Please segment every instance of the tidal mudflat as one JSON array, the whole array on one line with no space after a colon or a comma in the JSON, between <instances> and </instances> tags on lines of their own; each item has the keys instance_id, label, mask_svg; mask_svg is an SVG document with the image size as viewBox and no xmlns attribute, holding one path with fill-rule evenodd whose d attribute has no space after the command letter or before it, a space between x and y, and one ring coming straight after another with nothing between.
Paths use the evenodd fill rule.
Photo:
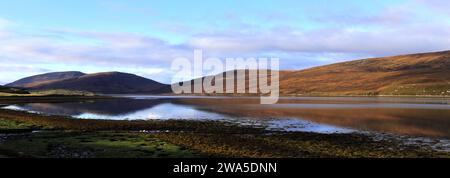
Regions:
<instances>
[{"instance_id":1,"label":"tidal mudflat","mask_svg":"<svg viewBox=\"0 0 450 178\"><path fill-rule=\"evenodd\" d=\"M84 157L107 157L112 154L97 151L112 149L104 145L114 146L117 157L449 157L446 142L448 137L449 117L448 101L444 98L408 98L330 97L281 98L279 105L259 105L254 98L206 97L189 97L121 96L117 99L90 99L74 102L69 100L48 102L36 101L31 102L5 103L0 111L0 117L3 122L3 140L0 147L4 155L47 157L75 157L81 154L65 154L71 151L83 153ZM34 147L41 150L29 150L11 149L21 144L34 144L26 140L39 140L50 136L49 143ZM26 132L18 134L7 133L15 127L36 131L39 133ZM168 147L152 147L153 142L145 143L146 139L152 140L157 144L166 144ZM60 151L62 155L48 153L55 153L54 149L70 150ZM138 151L127 155L129 149ZM132 140L123 140L128 135ZM159 152L151 151L159 148ZM102 135L101 139L95 136Z\"/></svg>"}]
</instances>

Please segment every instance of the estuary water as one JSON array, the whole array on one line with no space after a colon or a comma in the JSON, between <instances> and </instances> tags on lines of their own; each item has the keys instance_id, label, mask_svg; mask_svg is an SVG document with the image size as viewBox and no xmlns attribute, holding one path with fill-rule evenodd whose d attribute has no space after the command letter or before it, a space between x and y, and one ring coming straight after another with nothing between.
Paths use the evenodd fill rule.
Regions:
<instances>
[{"instance_id":1,"label":"estuary water","mask_svg":"<svg viewBox=\"0 0 450 178\"><path fill-rule=\"evenodd\" d=\"M220 97L174 96L124 95L115 95L119 99L98 100L79 102L55 103L34 103L9 105L2 108L6 109L21 110L51 115L59 115L70 116L80 119L136 120L145 120L156 119L165 120L174 119L197 120L212 120L239 123L239 124L266 127L267 129L287 131L301 131L325 133L346 133L358 131L366 132L386 133L407 136L450 139L450 98L414 98L392 97L282 97L278 103L273 105L260 105L258 97Z\"/></svg>"}]
</instances>

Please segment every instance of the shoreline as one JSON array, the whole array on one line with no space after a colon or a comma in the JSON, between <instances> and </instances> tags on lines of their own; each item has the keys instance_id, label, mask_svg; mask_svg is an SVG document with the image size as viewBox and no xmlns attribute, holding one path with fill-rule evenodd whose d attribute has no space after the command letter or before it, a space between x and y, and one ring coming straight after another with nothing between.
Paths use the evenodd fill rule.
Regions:
<instances>
[{"instance_id":1,"label":"shoreline","mask_svg":"<svg viewBox=\"0 0 450 178\"><path fill-rule=\"evenodd\" d=\"M93 100L102 100L113 99L117 99L117 98L109 96L102 96L98 95L94 96L80 96L60 95L51 95L49 96L0 96L0 105L14 104L27 103L51 102L55 103L72 101L74 102L78 101Z\"/></svg>"},{"instance_id":2,"label":"shoreline","mask_svg":"<svg viewBox=\"0 0 450 178\"><path fill-rule=\"evenodd\" d=\"M172 97L177 97L184 96L191 97L195 96L202 97L260 97L265 95L249 94L210 94L212 95L206 94L177 94L171 93L155 94L139 93L134 94L106 94L84 95L26 95L14 95L14 94L6 96L1 96L0 94L0 99L17 98L17 99L24 98L83 98L109 98L117 96L151 96ZM347 95L325 94L280 94L279 97L368 97L372 98L381 97L389 97L410 98L450 98L450 95L365 95L351 94Z\"/></svg>"}]
</instances>

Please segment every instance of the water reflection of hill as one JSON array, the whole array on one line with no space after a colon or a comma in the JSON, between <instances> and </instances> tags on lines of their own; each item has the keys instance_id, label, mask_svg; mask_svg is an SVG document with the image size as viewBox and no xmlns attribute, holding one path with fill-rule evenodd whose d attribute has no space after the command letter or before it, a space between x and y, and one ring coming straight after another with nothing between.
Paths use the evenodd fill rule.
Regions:
<instances>
[{"instance_id":1,"label":"water reflection of hill","mask_svg":"<svg viewBox=\"0 0 450 178\"><path fill-rule=\"evenodd\" d=\"M89 113L105 115L113 116L118 115L123 115L133 113L142 110L151 108L161 104L171 102L168 100L159 99L149 100L144 100L122 99L117 99L113 100L103 100L92 102L84 102L62 103L32 103L21 106L22 107L31 110L39 112L56 114L57 115L67 115L69 116L74 115L78 115L84 113Z\"/></svg>"},{"instance_id":2,"label":"water reflection of hill","mask_svg":"<svg viewBox=\"0 0 450 178\"><path fill-rule=\"evenodd\" d=\"M341 100L321 98L317 99L316 98L301 100L280 100L284 104L272 105L259 105L259 98L247 99L226 98L216 99L211 98L191 99L187 98L143 99L127 99L104 100L100 100L93 102L49 103L34 103L21 106L28 110L61 115L78 115L86 113L110 116L120 116L131 114L150 109L156 109L143 114L158 114L165 119L173 119L174 115L171 113L176 112L176 116L186 119L197 119L202 111L206 111L210 113L219 114L227 117L236 118L272 119L297 118L334 126L364 130L392 133L403 135L419 136L440 137L450 138L450 109L445 109L450 105L444 104L443 100L435 99L404 101L393 99L389 101L379 100L373 101L349 99L344 98ZM422 109L419 104L412 108L404 107L409 105L400 104L392 108L385 107L391 105L387 103L395 104L402 103L425 103ZM373 103L375 107L365 107ZM162 109L158 106L166 106ZM175 105L164 105L169 103Z\"/></svg>"},{"instance_id":3,"label":"water reflection of hill","mask_svg":"<svg viewBox=\"0 0 450 178\"><path fill-rule=\"evenodd\" d=\"M312 106L307 108L285 107L277 107L260 105L254 100L249 100L245 101L220 99L221 100L189 99L183 99L176 102L190 105L211 106L202 108L206 110L218 113L240 116L259 118L298 118L320 123L349 128L353 128L372 131L394 133L404 135L418 136L441 137L450 138L450 109L439 109L399 108L321 108L323 107L314 108L314 104L318 104L316 101L297 101L297 103L309 104L313 104ZM291 101L281 102L284 103L293 103ZM323 103L330 103L330 101L326 101Z\"/></svg>"}]
</instances>

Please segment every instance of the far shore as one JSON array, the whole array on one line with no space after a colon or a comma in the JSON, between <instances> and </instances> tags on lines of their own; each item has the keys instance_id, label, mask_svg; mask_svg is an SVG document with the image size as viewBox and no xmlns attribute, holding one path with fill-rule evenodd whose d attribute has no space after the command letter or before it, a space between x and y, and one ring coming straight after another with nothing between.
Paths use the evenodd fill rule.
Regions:
<instances>
[{"instance_id":1,"label":"far shore","mask_svg":"<svg viewBox=\"0 0 450 178\"><path fill-rule=\"evenodd\" d=\"M141 95L143 96L147 95L154 96L175 96L173 97L182 96L188 96L211 97L257 97L266 96L268 95L252 94L213 94L186 94L164 93L141 93L119 94L105 94L89 92L81 91L77 91L63 90L55 89L57 90L32 91L28 94L6 93L0 92L0 99L8 99L13 98L17 99L28 98L36 99L51 98L81 98L102 99L110 97L114 97L114 95L133 95L137 96ZM295 94L288 94L280 93L279 96L281 98L294 97L368 97L372 98L381 97L387 97L410 98L450 98L450 95L397 95L381 94L375 95L369 94L339 93L332 93L317 93Z\"/></svg>"},{"instance_id":2,"label":"far shore","mask_svg":"<svg viewBox=\"0 0 450 178\"><path fill-rule=\"evenodd\" d=\"M128 98L123 96L143 96L166 97L200 97L206 99L209 97L213 98L215 97L240 99L238 98L247 99L259 99L260 96L240 95L203 95L185 94L181 95L173 94L97 94L93 95L15 95L5 96L0 95L0 105L8 104L29 103L34 103L47 102L51 103L66 102L70 102L92 100L98 100L119 99L117 98L124 99ZM327 96L323 95L280 95L280 100L284 99L297 98L337 98L356 98L360 97L365 98L438 98L449 99L450 96L423 95L381 95L377 96L361 95L331 95Z\"/></svg>"},{"instance_id":3,"label":"far shore","mask_svg":"<svg viewBox=\"0 0 450 178\"><path fill-rule=\"evenodd\" d=\"M96 96L85 96L71 95L73 96L67 95L47 95L45 96L0 96L0 105L3 104L8 104L29 103L50 102L72 102L76 101L95 100L114 99L114 97L108 96L94 95Z\"/></svg>"}]
</instances>

